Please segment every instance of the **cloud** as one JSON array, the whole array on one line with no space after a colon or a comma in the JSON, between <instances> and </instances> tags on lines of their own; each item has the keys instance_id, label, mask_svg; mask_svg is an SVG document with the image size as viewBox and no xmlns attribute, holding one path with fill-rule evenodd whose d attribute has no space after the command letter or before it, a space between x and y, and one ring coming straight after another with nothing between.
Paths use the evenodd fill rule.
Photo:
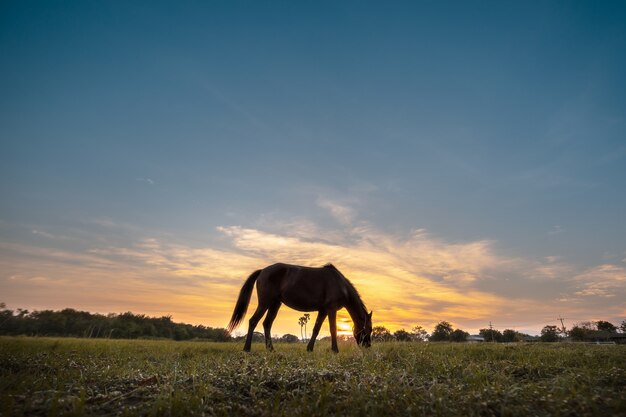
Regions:
<instances>
[{"instance_id":1,"label":"cloud","mask_svg":"<svg viewBox=\"0 0 626 417\"><path fill-rule=\"evenodd\" d=\"M502 302L493 295L469 288L467 284L479 278L481 270L488 265L493 265L494 259L489 242L473 242L466 244L446 244L420 232L400 240L382 234L356 229L351 232L360 238L351 244L304 241L296 237L279 235L254 229L232 226L218 229L231 238L235 249L265 260L269 263L280 262L317 266L332 262L359 287L367 306L379 312L379 319L395 327L406 326L418 320L435 321L439 317L445 316L450 320L472 317L483 317Z\"/></svg>"},{"instance_id":2,"label":"cloud","mask_svg":"<svg viewBox=\"0 0 626 417\"><path fill-rule=\"evenodd\" d=\"M51 234L40 230L34 229L31 232L32 234L44 237L49 239L53 239L57 238L55 236Z\"/></svg>"},{"instance_id":3,"label":"cloud","mask_svg":"<svg viewBox=\"0 0 626 417\"><path fill-rule=\"evenodd\" d=\"M80 251L63 250L4 243L0 244L0 291L7 302L17 307L38 308L63 308L69 306L102 313L132 311L156 315L173 314L177 320L221 326L225 326L234 295L247 275L261 265L251 263L247 257L211 249L197 249L145 239L138 242L132 247L115 247L97 248Z\"/></svg>"},{"instance_id":4,"label":"cloud","mask_svg":"<svg viewBox=\"0 0 626 417\"><path fill-rule=\"evenodd\" d=\"M582 318L597 315L599 310L618 317L623 310L626 297L626 273L623 266L606 263L582 269L554 256L545 256L537 260L505 256L497 252L497 242L490 240L449 242L419 228L403 236L385 233L368 224L345 225L343 230L326 230L308 221L293 221L274 228L271 221L262 228L234 225L217 227L222 247L208 244L193 247L179 242L170 235L151 235L136 228L101 219L93 224L124 238L111 240L101 236L90 241L84 235L79 246L72 248L57 248L51 239L48 247L4 242L0 242L0 289L5 301L18 307L35 308L60 308L68 306L102 312L130 310L154 315L173 314L176 320L225 327L244 279L255 270L276 262L316 266L332 262L356 285L368 307L375 311L375 321L392 329L411 328L417 323L429 329L442 319L468 330L484 327L489 321L513 328L535 322L540 330L542 321L559 313ZM279 314L273 333L297 332L297 318L300 313L284 307ZM256 297L253 297L251 309L255 308ZM343 311L338 317L348 319Z\"/></svg>"},{"instance_id":5,"label":"cloud","mask_svg":"<svg viewBox=\"0 0 626 417\"><path fill-rule=\"evenodd\" d=\"M146 183L150 185L154 185L155 183L156 182L152 179L150 178L146 178L140 177L135 179L137 180L135 181L139 182Z\"/></svg>"},{"instance_id":6,"label":"cloud","mask_svg":"<svg viewBox=\"0 0 626 417\"><path fill-rule=\"evenodd\" d=\"M609 264L603 264L587 270L577 275L574 279L579 285L579 290L574 294L585 297L602 297L606 298L615 297L621 297L626 300L626 269L620 266Z\"/></svg>"},{"instance_id":7,"label":"cloud","mask_svg":"<svg viewBox=\"0 0 626 417\"><path fill-rule=\"evenodd\" d=\"M356 216L356 212L350 207L344 203L343 204L329 199L320 197L316 202L317 206L324 209L328 211L335 220L344 225L348 225L351 224Z\"/></svg>"},{"instance_id":8,"label":"cloud","mask_svg":"<svg viewBox=\"0 0 626 417\"><path fill-rule=\"evenodd\" d=\"M550 231L548 231L548 235L552 236L560 234L565 232L565 230L562 226L558 225L554 225Z\"/></svg>"}]
</instances>

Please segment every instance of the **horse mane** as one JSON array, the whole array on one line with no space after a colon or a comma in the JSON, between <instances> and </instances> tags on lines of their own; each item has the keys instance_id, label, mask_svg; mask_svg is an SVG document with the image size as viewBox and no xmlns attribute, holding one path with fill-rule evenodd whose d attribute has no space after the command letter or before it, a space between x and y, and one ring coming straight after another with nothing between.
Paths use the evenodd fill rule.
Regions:
<instances>
[{"instance_id":1,"label":"horse mane","mask_svg":"<svg viewBox=\"0 0 626 417\"><path fill-rule=\"evenodd\" d=\"M328 263L323 266L323 268L327 268L332 270L336 272L340 277L344 279L348 287L351 300L355 302L361 309L367 313L367 309L358 291L350 281L331 263Z\"/></svg>"}]
</instances>

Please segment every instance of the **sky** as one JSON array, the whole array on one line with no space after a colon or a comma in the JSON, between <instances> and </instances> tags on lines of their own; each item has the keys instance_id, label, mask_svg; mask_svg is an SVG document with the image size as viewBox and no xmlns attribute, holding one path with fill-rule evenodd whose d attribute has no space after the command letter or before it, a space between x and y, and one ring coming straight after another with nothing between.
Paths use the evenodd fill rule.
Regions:
<instances>
[{"instance_id":1,"label":"sky","mask_svg":"<svg viewBox=\"0 0 626 417\"><path fill-rule=\"evenodd\" d=\"M0 299L8 308L57 309L68 307L102 313L130 311L154 316L171 315L175 321L225 328L244 279L255 270L279 261L316 267L331 262L353 282L373 316L374 323L395 330L420 325L429 330L442 319L473 333L490 325L536 334L543 326L602 319L618 324L626 318L626 3L605 1L442 2L225 2L86 1L3 1L0 6ZM271 333L299 333L298 312L282 307ZM340 331L350 330L349 316L342 310Z\"/></svg>"}]
</instances>

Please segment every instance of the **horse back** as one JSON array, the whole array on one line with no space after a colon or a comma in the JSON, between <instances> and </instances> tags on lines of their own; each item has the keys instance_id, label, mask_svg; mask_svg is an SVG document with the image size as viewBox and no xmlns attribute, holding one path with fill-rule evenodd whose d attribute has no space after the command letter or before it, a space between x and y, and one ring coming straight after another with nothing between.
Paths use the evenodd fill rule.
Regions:
<instances>
[{"instance_id":1,"label":"horse back","mask_svg":"<svg viewBox=\"0 0 626 417\"><path fill-rule=\"evenodd\" d=\"M257 282L257 290L260 297L277 298L291 308L302 311L315 311L327 308L340 308L344 306L348 295L344 277L333 267L327 266L318 268L314 267L307 267L278 263L265 268L262 272Z\"/></svg>"}]
</instances>

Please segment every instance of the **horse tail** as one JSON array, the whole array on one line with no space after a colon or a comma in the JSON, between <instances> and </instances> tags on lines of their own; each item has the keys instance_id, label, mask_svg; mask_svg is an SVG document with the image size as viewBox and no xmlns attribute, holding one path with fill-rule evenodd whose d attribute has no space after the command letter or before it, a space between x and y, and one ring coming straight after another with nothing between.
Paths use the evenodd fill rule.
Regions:
<instances>
[{"instance_id":1,"label":"horse tail","mask_svg":"<svg viewBox=\"0 0 626 417\"><path fill-rule=\"evenodd\" d=\"M230 321L227 329L230 334L233 330L238 326L245 316L251 297L252 291L256 281L262 270L257 270L249 276L242 287Z\"/></svg>"}]
</instances>

